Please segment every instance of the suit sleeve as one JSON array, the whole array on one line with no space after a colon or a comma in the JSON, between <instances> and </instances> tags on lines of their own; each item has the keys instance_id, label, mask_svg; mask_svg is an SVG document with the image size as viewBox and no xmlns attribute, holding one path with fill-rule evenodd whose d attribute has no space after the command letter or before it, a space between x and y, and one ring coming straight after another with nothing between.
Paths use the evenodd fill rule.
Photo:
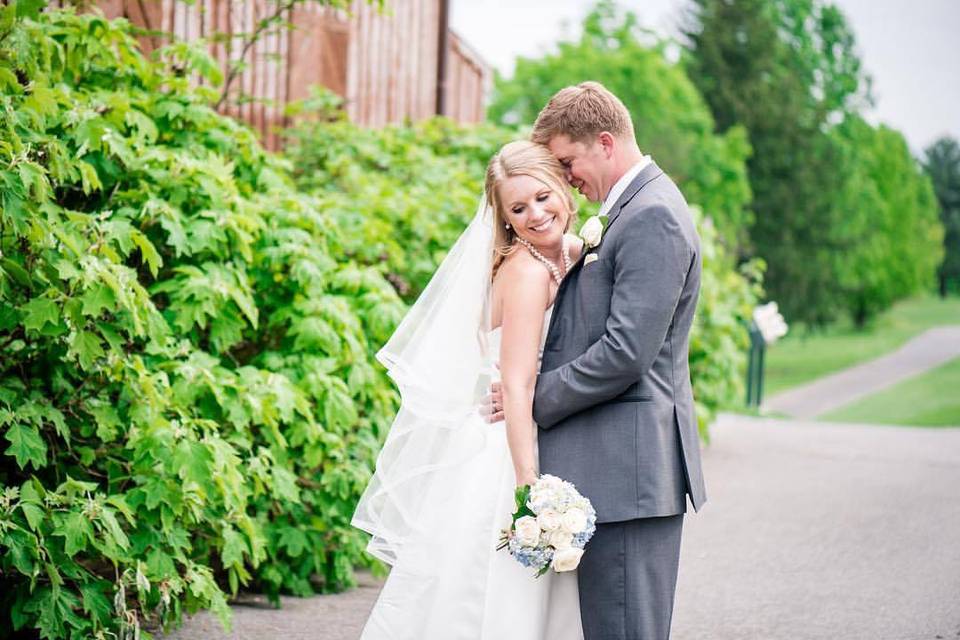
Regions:
<instances>
[{"instance_id":1,"label":"suit sleeve","mask_svg":"<svg viewBox=\"0 0 960 640\"><path fill-rule=\"evenodd\" d=\"M580 356L560 367L540 374L537 381L534 404L534 419L541 428L549 428L573 414L618 396L647 373L661 349L672 322L694 253L687 243L675 218L665 206L657 205L634 211L623 211L616 223L619 228L604 241L614 241L612 300L604 334Z\"/></svg>"}]
</instances>

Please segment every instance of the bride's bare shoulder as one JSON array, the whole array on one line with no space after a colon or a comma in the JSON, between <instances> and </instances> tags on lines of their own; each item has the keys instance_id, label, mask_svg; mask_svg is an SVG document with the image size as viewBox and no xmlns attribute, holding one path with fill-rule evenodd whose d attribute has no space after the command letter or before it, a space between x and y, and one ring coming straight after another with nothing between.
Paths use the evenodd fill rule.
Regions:
<instances>
[{"instance_id":1,"label":"bride's bare shoulder","mask_svg":"<svg viewBox=\"0 0 960 640\"><path fill-rule=\"evenodd\" d=\"M516 284L530 285L549 284L550 275L543 265L527 251L517 250L505 257L503 262L497 272L496 280L500 280L502 284L508 284L512 286Z\"/></svg>"}]
</instances>

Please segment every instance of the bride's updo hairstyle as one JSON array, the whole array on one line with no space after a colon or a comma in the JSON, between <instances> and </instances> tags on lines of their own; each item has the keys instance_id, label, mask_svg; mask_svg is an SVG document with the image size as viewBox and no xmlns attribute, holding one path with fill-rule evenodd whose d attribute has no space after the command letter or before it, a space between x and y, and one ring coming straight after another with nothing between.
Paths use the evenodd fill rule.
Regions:
<instances>
[{"instance_id":1,"label":"bride's updo hairstyle","mask_svg":"<svg viewBox=\"0 0 960 640\"><path fill-rule=\"evenodd\" d=\"M569 230L576 210L575 203L564 177L565 172L563 166L550 152L546 146L525 140L520 140L507 143L491 158L487 169L485 187L487 199L494 213L494 249L492 275L494 277L506 256L510 255L516 248L515 240L517 236L512 226L506 227L509 222L507 212L501 200L500 186L503 181L513 176L526 175L541 181L557 194L566 206L568 213L563 232Z\"/></svg>"}]
</instances>

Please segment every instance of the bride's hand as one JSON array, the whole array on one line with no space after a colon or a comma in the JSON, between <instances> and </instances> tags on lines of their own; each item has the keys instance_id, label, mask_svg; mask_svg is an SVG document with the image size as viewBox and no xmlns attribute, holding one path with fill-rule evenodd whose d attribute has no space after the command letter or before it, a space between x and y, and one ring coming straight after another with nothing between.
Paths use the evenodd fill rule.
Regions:
<instances>
[{"instance_id":1,"label":"bride's hand","mask_svg":"<svg viewBox=\"0 0 960 640\"><path fill-rule=\"evenodd\" d=\"M488 423L496 423L504 420L501 385L498 381L491 384L489 392L480 408L480 412L484 417Z\"/></svg>"},{"instance_id":2,"label":"bride's hand","mask_svg":"<svg viewBox=\"0 0 960 640\"><path fill-rule=\"evenodd\" d=\"M519 487L525 485L532 485L536 483L538 477L535 471L531 469L526 471L517 473L516 476L516 486Z\"/></svg>"}]
</instances>

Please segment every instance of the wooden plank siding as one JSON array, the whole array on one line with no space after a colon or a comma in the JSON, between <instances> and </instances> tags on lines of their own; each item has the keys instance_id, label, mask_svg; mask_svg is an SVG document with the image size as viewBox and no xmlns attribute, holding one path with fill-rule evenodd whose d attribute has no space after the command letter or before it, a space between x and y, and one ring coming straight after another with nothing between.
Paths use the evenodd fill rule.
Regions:
<instances>
[{"instance_id":1,"label":"wooden plank siding","mask_svg":"<svg viewBox=\"0 0 960 640\"><path fill-rule=\"evenodd\" d=\"M319 83L345 98L346 115L357 124L374 127L428 118L436 114L438 84L437 79L441 0L388 0L381 11L364 0L354 0L350 11L333 10L314 3L299 4L288 17L294 28L264 37L247 51L245 68L231 84L231 97L221 111L250 123L268 148L277 149L281 141L274 130L286 124L283 114L285 104L309 95L309 86ZM173 34L176 38L190 41L209 37L217 32L232 34L253 32L258 21L273 12L275 5L267 0L198 0L192 4L176 0L101 0L95 3L108 18L125 17L138 26ZM448 38L447 76L444 114L464 124L484 120L484 103L492 77L491 68L458 36L450 31ZM226 75L227 63L239 56L238 42L229 40L210 45L210 54L219 61ZM140 37L141 46L146 53L163 44L161 37Z\"/></svg>"}]
</instances>

